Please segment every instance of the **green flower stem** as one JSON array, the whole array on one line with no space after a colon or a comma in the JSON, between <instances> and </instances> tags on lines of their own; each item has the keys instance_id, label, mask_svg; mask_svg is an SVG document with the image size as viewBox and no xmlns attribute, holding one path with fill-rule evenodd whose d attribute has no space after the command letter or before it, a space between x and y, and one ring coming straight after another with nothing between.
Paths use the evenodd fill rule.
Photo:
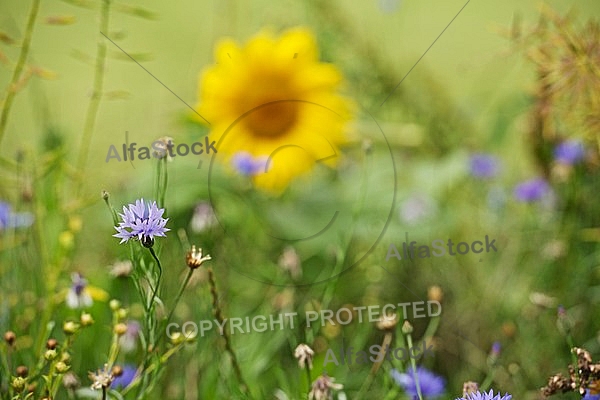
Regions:
<instances>
[{"instance_id":1,"label":"green flower stem","mask_svg":"<svg viewBox=\"0 0 600 400\"><path fill-rule=\"evenodd\" d=\"M100 33L96 52L96 59L93 87L91 96L86 113L81 146L79 152L77 163L77 169L80 175L77 184L77 195L81 191L84 180L84 174L86 163L88 157L91 138L93 133L102 95L105 71L106 56L107 50L106 41ZM110 0L103 0L100 18L100 32L108 35L110 4Z\"/></svg>"},{"instance_id":2,"label":"green flower stem","mask_svg":"<svg viewBox=\"0 0 600 400\"><path fill-rule=\"evenodd\" d=\"M308 380L308 392L309 394L312 389L312 379L310 369L310 367L308 363L306 363L305 367Z\"/></svg>"},{"instance_id":3,"label":"green flower stem","mask_svg":"<svg viewBox=\"0 0 600 400\"><path fill-rule=\"evenodd\" d=\"M191 278L194 271L194 269L189 268L188 274L187 275L179 290L172 307L165 322L165 325L168 325L179 302L182 296L184 291L188 284ZM165 330L161 330L161 332L158 340L157 341L162 337L162 332Z\"/></svg>"},{"instance_id":4,"label":"green flower stem","mask_svg":"<svg viewBox=\"0 0 600 400\"><path fill-rule=\"evenodd\" d=\"M30 48L35 22L39 11L41 0L33 0L31 9L30 10L18 60L16 65L4 99L2 111L0 115L0 142L1 144L6 128L9 114L15 97L17 92L16 87L26 62Z\"/></svg>"},{"instance_id":5,"label":"green flower stem","mask_svg":"<svg viewBox=\"0 0 600 400\"><path fill-rule=\"evenodd\" d=\"M237 358L231 344L231 340L225 327L222 332L222 335L225 341L226 350L230 355L235 375L240 383L240 387L243 393L251 398L250 392L241 372L241 369L238 363ZM212 303L214 315L219 322L220 326L224 326L225 322L220 306L214 273L212 268L207 268L211 294L212 298Z\"/></svg>"},{"instance_id":6,"label":"green flower stem","mask_svg":"<svg viewBox=\"0 0 600 400\"><path fill-rule=\"evenodd\" d=\"M389 347L392 341L393 333L388 331L385 335L381 347L381 349L378 355L378 359L381 359L374 363L365 381L361 387L355 399L358 400L362 398L368 391L373 382L376 375L385 358L386 347Z\"/></svg>"},{"instance_id":7,"label":"green flower stem","mask_svg":"<svg viewBox=\"0 0 600 400\"><path fill-rule=\"evenodd\" d=\"M423 398L418 378L417 368L415 359L411 357L411 364L413 371L413 375L416 388L419 400L423 400ZM412 337L411 334L406 334L407 344L407 349L409 349L413 347Z\"/></svg>"}]
</instances>

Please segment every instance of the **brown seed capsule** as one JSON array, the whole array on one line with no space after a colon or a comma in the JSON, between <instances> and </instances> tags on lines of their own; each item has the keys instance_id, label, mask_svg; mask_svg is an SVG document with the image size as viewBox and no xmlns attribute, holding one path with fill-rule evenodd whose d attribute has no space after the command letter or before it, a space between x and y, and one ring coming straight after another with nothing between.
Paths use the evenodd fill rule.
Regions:
<instances>
[{"instance_id":1,"label":"brown seed capsule","mask_svg":"<svg viewBox=\"0 0 600 400\"><path fill-rule=\"evenodd\" d=\"M16 375L23 378L27 377L28 373L28 369L26 366L22 365L16 368Z\"/></svg>"},{"instance_id":2,"label":"brown seed capsule","mask_svg":"<svg viewBox=\"0 0 600 400\"><path fill-rule=\"evenodd\" d=\"M112 376L114 377L118 377L122 375L123 373L123 369L121 366L115 365L112 369Z\"/></svg>"},{"instance_id":3,"label":"brown seed capsule","mask_svg":"<svg viewBox=\"0 0 600 400\"><path fill-rule=\"evenodd\" d=\"M12 346L14 343L16 339L16 334L12 331L7 331L4 335L4 339L6 343L10 346Z\"/></svg>"},{"instance_id":4,"label":"brown seed capsule","mask_svg":"<svg viewBox=\"0 0 600 400\"><path fill-rule=\"evenodd\" d=\"M47 340L46 347L46 348L50 350L54 350L57 346L58 345L58 341L55 339L51 338Z\"/></svg>"}]
</instances>

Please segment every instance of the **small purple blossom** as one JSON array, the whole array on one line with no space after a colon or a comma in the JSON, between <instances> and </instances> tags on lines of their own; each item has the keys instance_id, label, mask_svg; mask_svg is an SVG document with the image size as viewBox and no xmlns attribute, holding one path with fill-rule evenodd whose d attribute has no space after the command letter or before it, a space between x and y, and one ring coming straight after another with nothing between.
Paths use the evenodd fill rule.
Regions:
<instances>
[{"instance_id":1,"label":"small purple blossom","mask_svg":"<svg viewBox=\"0 0 600 400\"><path fill-rule=\"evenodd\" d=\"M498 394L494 396L493 391L491 389L489 393L481 392L470 393L461 398L455 400L510 400L512 399L512 395L506 394L502 397L498 392Z\"/></svg>"},{"instance_id":2,"label":"small purple blossom","mask_svg":"<svg viewBox=\"0 0 600 400\"><path fill-rule=\"evenodd\" d=\"M491 348L491 354L495 356L497 356L500 354L501 350L501 344L498 342L494 342Z\"/></svg>"},{"instance_id":3,"label":"small purple blossom","mask_svg":"<svg viewBox=\"0 0 600 400\"><path fill-rule=\"evenodd\" d=\"M122 369L122 374L119 376L114 378L111 384L111 389L125 388L130 385L135 378L137 374L137 370L134 365L125 364Z\"/></svg>"},{"instance_id":4,"label":"small purple blossom","mask_svg":"<svg viewBox=\"0 0 600 400\"><path fill-rule=\"evenodd\" d=\"M517 200L524 202L532 202L537 201L550 194L551 190L550 185L544 179L540 178L536 178L521 183L516 186L514 190L514 194Z\"/></svg>"},{"instance_id":5,"label":"small purple blossom","mask_svg":"<svg viewBox=\"0 0 600 400\"><path fill-rule=\"evenodd\" d=\"M113 236L121 239L121 243L127 242L130 239L136 239L142 242L145 247L152 247L155 236L160 237L166 237L165 233L171 229L165 227L169 218L161 218L165 210L158 207L155 201L145 203L143 199L139 199L133 204L129 204L128 209L123 205L123 213L119 214L122 220L115 229L119 232Z\"/></svg>"},{"instance_id":6,"label":"small purple blossom","mask_svg":"<svg viewBox=\"0 0 600 400\"><path fill-rule=\"evenodd\" d=\"M470 172L474 177L481 178L491 178L497 175L500 167L500 163L498 159L494 156L487 154L480 153L478 154L473 154L470 159Z\"/></svg>"},{"instance_id":7,"label":"small purple blossom","mask_svg":"<svg viewBox=\"0 0 600 400\"><path fill-rule=\"evenodd\" d=\"M249 176L253 176L262 173L267 172L269 159L266 156L254 157L250 154L246 152L238 152L233 156L231 161L233 166L240 174Z\"/></svg>"},{"instance_id":8,"label":"small purple blossom","mask_svg":"<svg viewBox=\"0 0 600 400\"><path fill-rule=\"evenodd\" d=\"M417 377L421 393L424 398L433 398L442 395L445 390L445 379L431 372L423 367L419 366L417 369ZM414 373L412 367L409 367L407 373L401 373L394 369L391 371L391 375L397 384L403 388L408 395L412 398L418 396Z\"/></svg>"},{"instance_id":9,"label":"small purple blossom","mask_svg":"<svg viewBox=\"0 0 600 400\"><path fill-rule=\"evenodd\" d=\"M71 275L72 283L71 287L67 293L66 302L67 306L73 309L90 307L93 303L93 300L86 290L87 280L83 278L81 274L76 272Z\"/></svg>"},{"instance_id":10,"label":"small purple blossom","mask_svg":"<svg viewBox=\"0 0 600 400\"><path fill-rule=\"evenodd\" d=\"M575 164L581 160L582 160L585 155L585 149L582 142L578 140L568 140L564 141L555 147L554 152L554 156L556 161L562 164L571 165Z\"/></svg>"}]
</instances>

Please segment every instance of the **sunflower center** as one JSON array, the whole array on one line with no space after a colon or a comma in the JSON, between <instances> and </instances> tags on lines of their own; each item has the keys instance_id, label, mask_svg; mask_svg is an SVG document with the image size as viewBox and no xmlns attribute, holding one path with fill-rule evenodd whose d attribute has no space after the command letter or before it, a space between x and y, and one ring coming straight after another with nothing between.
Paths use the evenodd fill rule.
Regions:
<instances>
[{"instance_id":1,"label":"sunflower center","mask_svg":"<svg viewBox=\"0 0 600 400\"><path fill-rule=\"evenodd\" d=\"M276 101L268 101L252 110L245 119L245 123L248 129L253 132L256 136L271 137L282 135L286 133L297 121L298 107L298 103L291 100L278 100Z\"/></svg>"}]
</instances>

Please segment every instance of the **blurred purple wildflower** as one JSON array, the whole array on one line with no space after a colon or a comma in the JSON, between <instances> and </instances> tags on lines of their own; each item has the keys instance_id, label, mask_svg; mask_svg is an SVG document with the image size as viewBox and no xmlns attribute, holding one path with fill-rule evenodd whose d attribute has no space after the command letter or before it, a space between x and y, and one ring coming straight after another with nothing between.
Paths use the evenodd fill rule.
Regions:
<instances>
[{"instance_id":1,"label":"blurred purple wildflower","mask_svg":"<svg viewBox=\"0 0 600 400\"><path fill-rule=\"evenodd\" d=\"M551 190L550 186L544 179L540 178L536 178L521 183L516 186L514 190L514 194L517 200L524 202L532 202L537 201L550 194Z\"/></svg>"},{"instance_id":2,"label":"blurred purple wildflower","mask_svg":"<svg viewBox=\"0 0 600 400\"><path fill-rule=\"evenodd\" d=\"M137 373L137 369L133 365L127 364L122 367L122 374L119 376L114 378L111 384L111 389L125 388L130 385L135 378Z\"/></svg>"},{"instance_id":3,"label":"blurred purple wildflower","mask_svg":"<svg viewBox=\"0 0 600 400\"><path fill-rule=\"evenodd\" d=\"M231 161L234 167L240 174L249 176L253 176L267 171L268 161L268 157L264 156L258 157L254 157L250 154L246 152L237 152L233 157Z\"/></svg>"},{"instance_id":4,"label":"blurred purple wildflower","mask_svg":"<svg viewBox=\"0 0 600 400\"><path fill-rule=\"evenodd\" d=\"M434 199L424 194L418 193L413 194L400 205L399 213L402 221L409 225L413 225L417 224L426 218L434 216L437 212L437 206Z\"/></svg>"},{"instance_id":5,"label":"blurred purple wildflower","mask_svg":"<svg viewBox=\"0 0 600 400\"><path fill-rule=\"evenodd\" d=\"M127 329L124 335L119 338L119 345L122 352L129 353L135 350L137 345L137 341L139 337L141 331L141 327L140 323L134 320L132 320L127 322Z\"/></svg>"},{"instance_id":6,"label":"blurred purple wildflower","mask_svg":"<svg viewBox=\"0 0 600 400\"><path fill-rule=\"evenodd\" d=\"M473 154L470 159L470 172L474 177L481 178L491 178L497 175L500 167L500 163L496 156L487 154L480 153L476 154Z\"/></svg>"},{"instance_id":7,"label":"blurred purple wildflower","mask_svg":"<svg viewBox=\"0 0 600 400\"><path fill-rule=\"evenodd\" d=\"M511 400L512 396L506 393L503 397L499 394L498 394L494 396L493 391L491 389L489 393L481 392L472 393L468 394L461 398L455 400Z\"/></svg>"},{"instance_id":8,"label":"blurred purple wildflower","mask_svg":"<svg viewBox=\"0 0 600 400\"><path fill-rule=\"evenodd\" d=\"M494 342L491 349L491 354L495 356L497 356L500 354L501 348L501 344L498 342Z\"/></svg>"},{"instance_id":9,"label":"blurred purple wildflower","mask_svg":"<svg viewBox=\"0 0 600 400\"><path fill-rule=\"evenodd\" d=\"M600 400L600 394L591 394L589 390L587 388L585 396L581 399L584 400Z\"/></svg>"},{"instance_id":10,"label":"blurred purple wildflower","mask_svg":"<svg viewBox=\"0 0 600 400\"><path fill-rule=\"evenodd\" d=\"M121 239L121 243L127 242L130 239L136 239L142 242L146 247L152 247L155 236L162 237L166 237L165 233L171 229L165 228L168 218L161 218L165 210L158 207L155 201L146 203L143 199L139 199L133 204L129 204L128 209L123 205L123 214L119 214L122 220L115 229L119 232L113 236Z\"/></svg>"},{"instance_id":11,"label":"blurred purple wildflower","mask_svg":"<svg viewBox=\"0 0 600 400\"><path fill-rule=\"evenodd\" d=\"M80 273L76 272L71 275L72 283L71 287L67 293L66 302L67 306L73 309L90 307L93 303L93 299L91 297L86 291L87 281Z\"/></svg>"},{"instance_id":12,"label":"blurred purple wildflower","mask_svg":"<svg viewBox=\"0 0 600 400\"><path fill-rule=\"evenodd\" d=\"M578 140L568 140L564 141L555 147L554 152L554 156L556 161L560 163L568 165L572 165L582 160L585 154L585 149L582 142Z\"/></svg>"},{"instance_id":13,"label":"blurred purple wildflower","mask_svg":"<svg viewBox=\"0 0 600 400\"><path fill-rule=\"evenodd\" d=\"M424 398L432 398L442 395L445 391L445 380L439 376L420 366L417 369L417 376L420 389ZM418 395L412 367L409 367L407 373L401 373L394 369L391 371L391 375L397 384L402 387L407 394L412 398Z\"/></svg>"},{"instance_id":14,"label":"blurred purple wildflower","mask_svg":"<svg viewBox=\"0 0 600 400\"><path fill-rule=\"evenodd\" d=\"M7 228L26 227L31 226L33 222L33 215L28 212L18 213L14 213L10 204L4 201L0 201L0 231Z\"/></svg>"}]
</instances>

